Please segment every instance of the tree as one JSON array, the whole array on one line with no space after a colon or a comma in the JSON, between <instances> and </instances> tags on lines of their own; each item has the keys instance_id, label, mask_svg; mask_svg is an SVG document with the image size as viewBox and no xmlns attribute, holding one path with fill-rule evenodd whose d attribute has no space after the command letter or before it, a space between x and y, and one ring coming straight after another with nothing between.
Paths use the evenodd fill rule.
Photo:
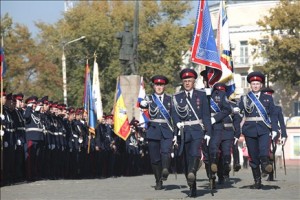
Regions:
<instances>
[{"instance_id":1,"label":"tree","mask_svg":"<svg viewBox=\"0 0 300 200\"><path fill-rule=\"evenodd\" d=\"M269 74L270 81L274 83L277 82L282 82L287 88L291 88L291 86L300 86L300 61L299 57L300 53L300 40L299 36L300 26L300 2L293 0L281 0L278 6L270 10L269 15L258 21L258 25L264 28L264 30L270 35L265 37L269 40L266 44L262 44L256 41L252 44L261 45L266 45L266 51L261 53L263 57L267 58L267 62L263 66L263 71L267 74Z\"/></svg>"},{"instance_id":2,"label":"tree","mask_svg":"<svg viewBox=\"0 0 300 200\"><path fill-rule=\"evenodd\" d=\"M36 42L32 39L27 29L21 36L26 38L27 44L15 40L15 46L11 46L11 53L17 48L21 49L16 57L22 57L25 53L27 59L19 62L26 66L24 70L28 73L34 70L34 79L32 78L28 81L30 90L24 88L22 91L26 91L28 94L45 95L49 95L50 100L63 102L62 87L61 59L62 53L62 45L67 42L85 35L86 39L80 41L69 45L65 48L67 71L68 105L78 107L82 106L83 93L84 87L84 72L86 60L88 60L91 67L93 66L93 54L97 53L97 61L99 68L101 86L102 100L104 108L104 112L110 113L113 106L116 82L116 79L121 73L118 57L119 51L119 42L115 37L116 33L123 30L125 20L133 26L135 1L110 1L80 1L70 10L65 13L62 19L53 24L48 24L41 22L35 24L40 30ZM146 84L150 82L150 78L158 73L166 75L170 80L170 87L168 87L168 92L173 93L179 81L179 66L181 63L181 52L189 49L191 42L193 30L193 25L182 28L179 21L190 11L190 1L140 1L139 29L139 44L138 48L139 56L139 74L145 78ZM21 76L21 71L14 70L15 75ZM16 64L16 69L24 65ZM12 59L8 59L8 64L12 63ZM19 47L25 45L26 49ZM145 88L150 92L150 87ZM21 46L16 46L18 42ZM10 56L13 58L14 54Z\"/></svg>"},{"instance_id":3,"label":"tree","mask_svg":"<svg viewBox=\"0 0 300 200\"><path fill-rule=\"evenodd\" d=\"M1 20L1 36L3 36L4 40L5 57L8 69L4 78L4 86L7 90L7 92L17 93L18 92L23 92L25 96L34 95L41 97L46 94L56 97L57 79L56 73L59 72L51 60L48 59L47 51L37 47L35 41L31 37L31 35L27 27L18 23L14 24L12 19L7 13Z\"/></svg>"}]
</instances>

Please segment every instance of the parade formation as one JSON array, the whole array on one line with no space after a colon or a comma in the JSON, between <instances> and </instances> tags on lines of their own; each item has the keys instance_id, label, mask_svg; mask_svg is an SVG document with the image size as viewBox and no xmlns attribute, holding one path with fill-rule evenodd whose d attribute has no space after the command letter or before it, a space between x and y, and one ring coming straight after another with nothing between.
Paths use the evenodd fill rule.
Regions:
<instances>
[{"instance_id":1,"label":"parade formation","mask_svg":"<svg viewBox=\"0 0 300 200\"><path fill-rule=\"evenodd\" d=\"M190 61L202 69L197 72L196 67L180 67L176 78L172 79L162 72L150 75L151 78L147 84L152 88L152 94L146 94L145 87L139 94L137 106L142 117L138 119L133 113L132 119L128 119L128 111L134 108L126 107L122 94L120 76L118 77L114 105L110 113L105 113L100 117L94 118L99 112L93 108L97 99L100 105L101 97L94 98L94 90L100 91L100 85L92 89L90 71L87 60L84 89L83 107L73 107L57 101L48 96L25 96L19 91L7 91L3 86L3 77L1 73L1 187L22 183L26 184L42 180L68 180L118 178L124 176L134 177L149 174L154 174L153 183L148 184L156 190L164 190L166 181L170 181L169 174L182 174L189 190L188 197L199 197L198 181L208 182L209 187L205 188L213 197L216 190L230 182L231 177L230 172L240 172L241 166L238 144L243 142L244 169L248 167L248 157L254 183L248 188L254 190L264 189L263 181L274 181L276 177L276 147L282 148L285 171L284 146L288 138L281 106L275 104L272 96L274 92L266 82L266 76L260 71L251 71L246 77L249 87L244 94L235 95L235 87L230 42L222 44L222 49L217 49L212 29L207 1L199 0L199 7L191 51ZM129 31L129 25L126 21L124 32L118 32L115 38L121 41L119 60L123 71L122 76L137 75L137 36ZM179 88L174 94L167 94L168 83L176 84L176 80L180 80ZM198 88L195 83L199 80L203 82L204 88ZM199 169L204 171L205 177L197 177ZM94 65L97 70L97 74L93 76L98 78L98 65ZM140 86L144 86L143 77ZM101 101L101 116L103 111Z\"/></svg>"},{"instance_id":2,"label":"parade formation","mask_svg":"<svg viewBox=\"0 0 300 200\"><path fill-rule=\"evenodd\" d=\"M150 118L147 124L147 128L141 128L138 120L132 119L130 125L130 134L125 142L113 132L113 115L105 115L102 121L99 121L94 135L89 134L86 114L82 108L65 107L66 105L51 101L45 96L41 98L31 96L25 99L22 93L15 94L3 92L2 96L3 110L1 117L3 144L3 155L1 163L3 163L2 186L26 181L30 182L47 179L68 179L101 178L149 174L153 173L155 178L155 190L162 190L170 172L177 173L182 173L186 176L187 184L190 188L189 197L197 197L196 176L203 162L207 173L207 180L210 184L211 190L217 188L215 181L218 177L218 184L223 184L229 180L233 153L233 170L237 172L241 167L235 149L241 133L244 135L249 154L254 183L251 188L258 189L262 187L262 177L270 176L268 180L274 180L272 145L279 139L284 146L287 136L285 126L279 123L281 108L274 104L269 87L261 91L265 77L261 72L253 72L247 75L247 79L250 84L251 91L236 102L228 100L225 94L226 88L223 83L216 83L212 89L195 89L194 84L198 74L193 69L187 68L180 71L180 77L182 81L182 91L172 95L165 94L165 87L168 83L168 78L162 75L156 75L152 77L151 82L154 92L143 99L140 105L141 109L148 111ZM203 82L207 80L203 71Z\"/></svg>"}]
</instances>

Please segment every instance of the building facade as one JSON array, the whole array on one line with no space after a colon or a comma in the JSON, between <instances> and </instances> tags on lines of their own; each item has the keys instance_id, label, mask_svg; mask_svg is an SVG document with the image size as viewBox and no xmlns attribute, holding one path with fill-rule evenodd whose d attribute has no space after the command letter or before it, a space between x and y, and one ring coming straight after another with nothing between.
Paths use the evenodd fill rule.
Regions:
<instances>
[{"instance_id":1,"label":"building facade","mask_svg":"<svg viewBox=\"0 0 300 200\"><path fill-rule=\"evenodd\" d=\"M262 27L257 26L257 21L267 15L268 15L270 9L276 7L279 3L279 1L229 1L226 7L229 23L229 32L231 41L234 71L234 77L236 88L236 97L238 98L249 91L249 86L246 79L248 73L259 70L267 61L266 59L259 55L265 50L263 44L260 48L251 45L251 40L259 40L262 44L268 42L265 38L266 35L271 33L264 32ZM267 81L269 86L275 90L274 97L274 102L282 106L287 123L288 139L285 147L286 155L286 159L300 159L300 87L291 88L296 92L291 95L286 95L285 86L279 82L273 83ZM210 6L212 25L215 30L215 34L218 25L219 3Z\"/></svg>"}]
</instances>

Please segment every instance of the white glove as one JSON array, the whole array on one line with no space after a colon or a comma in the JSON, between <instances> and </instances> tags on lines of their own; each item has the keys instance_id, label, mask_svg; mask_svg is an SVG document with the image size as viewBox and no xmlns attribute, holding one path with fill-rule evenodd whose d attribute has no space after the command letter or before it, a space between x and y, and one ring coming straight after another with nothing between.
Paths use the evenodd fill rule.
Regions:
<instances>
[{"instance_id":1,"label":"white glove","mask_svg":"<svg viewBox=\"0 0 300 200\"><path fill-rule=\"evenodd\" d=\"M4 147L7 148L8 146L8 142L5 141L4 143Z\"/></svg>"},{"instance_id":2,"label":"white glove","mask_svg":"<svg viewBox=\"0 0 300 200\"><path fill-rule=\"evenodd\" d=\"M271 135L272 139L273 141L274 139L277 135L277 132L276 131L272 131Z\"/></svg>"},{"instance_id":3,"label":"white glove","mask_svg":"<svg viewBox=\"0 0 300 200\"><path fill-rule=\"evenodd\" d=\"M144 140L143 136L142 138L141 136L139 139L140 142L143 142Z\"/></svg>"},{"instance_id":4,"label":"white glove","mask_svg":"<svg viewBox=\"0 0 300 200\"><path fill-rule=\"evenodd\" d=\"M234 138L234 145L236 145L239 139L235 137Z\"/></svg>"},{"instance_id":5,"label":"white glove","mask_svg":"<svg viewBox=\"0 0 300 200\"><path fill-rule=\"evenodd\" d=\"M238 107L234 107L233 109L233 113L236 114L240 113L240 108Z\"/></svg>"},{"instance_id":6,"label":"white glove","mask_svg":"<svg viewBox=\"0 0 300 200\"><path fill-rule=\"evenodd\" d=\"M174 136L172 141L174 142L174 146L178 145L177 142L177 136L176 135Z\"/></svg>"},{"instance_id":7,"label":"white glove","mask_svg":"<svg viewBox=\"0 0 300 200\"><path fill-rule=\"evenodd\" d=\"M171 152L171 158L174 158L174 154L175 153Z\"/></svg>"},{"instance_id":8,"label":"white glove","mask_svg":"<svg viewBox=\"0 0 300 200\"><path fill-rule=\"evenodd\" d=\"M284 137L282 137L281 140L281 144L284 146L286 142L286 138Z\"/></svg>"},{"instance_id":9,"label":"white glove","mask_svg":"<svg viewBox=\"0 0 300 200\"><path fill-rule=\"evenodd\" d=\"M51 144L51 149L54 150L55 148L55 144Z\"/></svg>"},{"instance_id":10,"label":"white glove","mask_svg":"<svg viewBox=\"0 0 300 200\"><path fill-rule=\"evenodd\" d=\"M35 111L40 111L41 107L42 106L36 106Z\"/></svg>"},{"instance_id":11,"label":"white glove","mask_svg":"<svg viewBox=\"0 0 300 200\"><path fill-rule=\"evenodd\" d=\"M216 121L214 117L211 117L211 124L213 125Z\"/></svg>"},{"instance_id":12,"label":"white glove","mask_svg":"<svg viewBox=\"0 0 300 200\"><path fill-rule=\"evenodd\" d=\"M78 141L80 144L84 141L83 140L82 138L79 138Z\"/></svg>"},{"instance_id":13,"label":"white glove","mask_svg":"<svg viewBox=\"0 0 300 200\"><path fill-rule=\"evenodd\" d=\"M34 104L31 103L27 104L27 107L32 107L32 105Z\"/></svg>"},{"instance_id":14,"label":"white glove","mask_svg":"<svg viewBox=\"0 0 300 200\"><path fill-rule=\"evenodd\" d=\"M206 95L209 96L211 95L211 88L205 88Z\"/></svg>"},{"instance_id":15,"label":"white glove","mask_svg":"<svg viewBox=\"0 0 300 200\"><path fill-rule=\"evenodd\" d=\"M209 142L211 137L207 135L205 135L204 138L206 141L207 146L209 146Z\"/></svg>"},{"instance_id":16,"label":"white glove","mask_svg":"<svg viewBox=\"0 0 300 200\"><path fill-rule=\"evenodd\" d=\"M1 138L4 134L4 130L1 130L0 134Z\"/></svg>"},{"instance_id":17,"label":"white glove","mask_svg":"<svg viewBox=\"0 0 300 200\"><path fill-rule=\"evenodd\" d=\"M20 146L21 144L21 140L18 139L17 141L17 145Z\"/></svg>"},{"instance_id":18,"label":"white glove","mask_svg":"<svg viewBox=\"0 0 300 200\"><path fill-rule=\"evenodd\" d=\"M147 107L148 106L148 102L146 100L142 100L140 103L141 106L143 107Z\"/></svg>"},{"instance_id":19,"label":"white glove","mask_svg":"<svg viewBox=\"0 0 300 200\"><path fill-rule=\"evenodd\" d=\"M179 122L176 124L179 129L182 127L184 127L184 123L183 122Z\"/></svg>"},{"instance_id":20,"label":"white glove","mask_svg":"<svg viewBox=\"0 0 300 200\"><path fill-rule=\"evenodd\" d=\"M1 120L4 120L5 118L5 117L2 113L1 115Z\"/></svg>"}]
</instances>

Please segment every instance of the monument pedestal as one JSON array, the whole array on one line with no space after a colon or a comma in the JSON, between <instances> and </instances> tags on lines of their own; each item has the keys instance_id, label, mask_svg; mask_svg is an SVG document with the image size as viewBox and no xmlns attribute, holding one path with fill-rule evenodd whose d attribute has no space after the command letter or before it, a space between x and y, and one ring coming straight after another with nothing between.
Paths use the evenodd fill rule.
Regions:
<instances>
[{"instance_id":1,"label":"monument pedestal","mask_svg":"<svg viewBox=\"0 0 300 200\"><path fill-rule=\"evenodd\" d=\"M135 117L135 119L139 120L139 108L136 107L138 97L140 86L140 81L141 77L138 75L123 75L121 76L120 77L120 84L124 101L127 111L128 118L129 122Z\"/></svg>"}]
</instances>

